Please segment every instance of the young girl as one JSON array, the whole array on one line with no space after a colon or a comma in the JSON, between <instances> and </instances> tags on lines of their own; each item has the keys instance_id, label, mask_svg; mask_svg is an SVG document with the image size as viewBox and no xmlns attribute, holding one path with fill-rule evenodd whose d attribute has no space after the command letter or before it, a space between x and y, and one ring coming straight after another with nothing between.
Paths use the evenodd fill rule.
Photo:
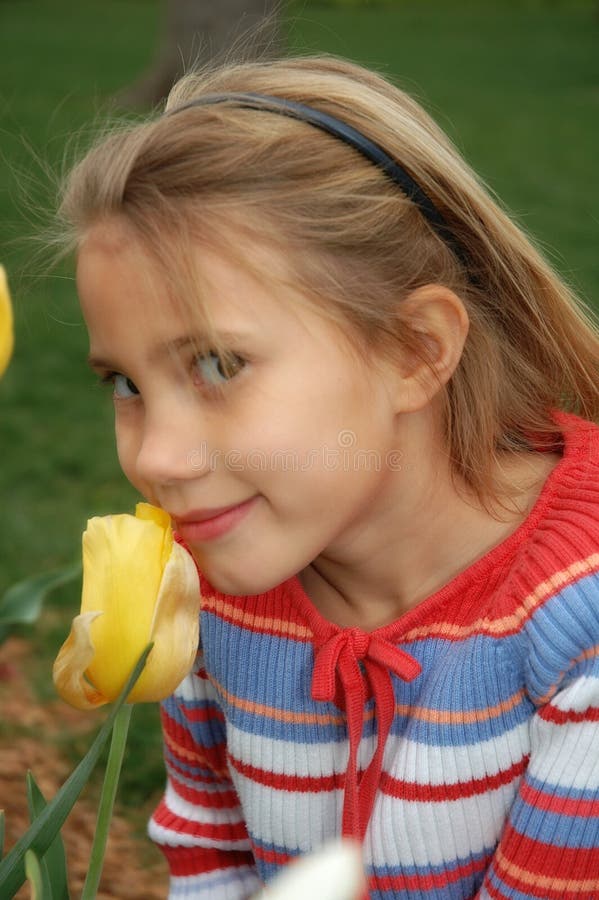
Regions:
<instances>
[{"instance_id":1,"label":"young girl","mask_svg":"<svg viewBox=\"0 0 599 900\"><path fill-rule=\"evenodd\" d=\"M61 210L77 255L78 290L90 335L92 367L114 387L118 456L127 478L149 501L166 509L202 573L201 645L196 668L162 708L169 786L149 828L171 864L171 897L248 898L283 865L342 833L361 842L371 898L599 898L599 334L595 325L520 231L492 201L446 138L418 105L380 76L331 57L229 66L186 78L173 89L165 113L105 136L68 178Z\"/></svg>"}]
</instances>

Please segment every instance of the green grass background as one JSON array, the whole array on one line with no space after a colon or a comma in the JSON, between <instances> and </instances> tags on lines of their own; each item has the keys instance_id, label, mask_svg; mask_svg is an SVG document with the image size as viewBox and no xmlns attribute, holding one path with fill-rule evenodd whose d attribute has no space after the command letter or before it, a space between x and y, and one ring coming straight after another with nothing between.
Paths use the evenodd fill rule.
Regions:
<instances>
[{"instance_id":1,"label":"green grass background","mask_svg":"<svg viewBox=\"0 0 599 900\"><path fill-rule=\"evenodd\" d=\"M53 199L49 171L59 168L72 133L91 123L117 90L132 81L151 60L158 34L161 8L158 0L0 0L0 259L8 270L16 308L17 345L13 362L0 387L0 592L14 580L78 559L81 532L89 515L130 510L136 499L118 470L113 445L110 399L85 368L86 338L77 307L71 266L64 266L50 276L41 275L34 238ZM291 49L331 51L377 67L417 96L449 132L469 160L529 231L533 232L567 279L592 303L599 301L599 177L596 172L599 143L599 3L579 0L388 0L384 3L295 1L289 11L286 31ZM154 708L139 712L131 743L126 789L143 796L163 780ZM79 604L75 589L54 595L38 626L28 633L39 647L40 662L34 673L40 692L51 695L49 665Z\"/></svg>"}]
</instances>

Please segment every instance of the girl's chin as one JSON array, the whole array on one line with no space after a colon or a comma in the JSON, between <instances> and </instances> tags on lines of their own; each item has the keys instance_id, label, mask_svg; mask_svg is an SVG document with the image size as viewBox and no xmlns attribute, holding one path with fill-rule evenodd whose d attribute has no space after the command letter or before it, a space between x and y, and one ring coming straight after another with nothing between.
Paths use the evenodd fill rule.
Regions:
<instances>
[{"instance_id":1,"label":"girl's chin","mask_svg":"<svg viewBox=\"0 0 599 900\"><path fill-rule=\"evenodd\" d=\"M272 572L270 578L265 578L264 573L266 566L260 567L262 571L254 573L247 567L240 566L233 571L229 567L216 565L213 560L208 559L205 553L191 551L194 559L201 573L212 587L221 593L233 596L252 596L268 592L296 575L295 571Z\"/></svg>"}]
</instances>

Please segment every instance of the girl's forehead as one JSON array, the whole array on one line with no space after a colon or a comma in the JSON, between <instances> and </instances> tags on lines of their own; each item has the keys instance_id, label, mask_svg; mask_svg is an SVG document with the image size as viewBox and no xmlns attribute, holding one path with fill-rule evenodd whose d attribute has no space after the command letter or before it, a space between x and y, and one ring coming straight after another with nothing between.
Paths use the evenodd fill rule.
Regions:
<instances>
[{"instance_id":1,"label":"girl's forehead","mask_svg":"<svg viewBox=\"0 0 599 900\"><path fill-rule=\"evenodd\" d=\"M185 321L192 332L218 341L222 336L250 334L262 330L307 331L324 339L329 330L338 341L338 330L296 286L290 265L282 250L251 238L232 227L218 242L184 233L181 241L167 237L156 253L128 222L115 218L96 223L87 230L80 243L77 262L77 283L83 306L95 303L103 305L107 294L116 295L125 303L137 306L139 315L174 313L179 321Z\"/></svg>"},{"instance_id":2,"label":"girl's forehead","mask_svg":"<svg viewBox=\"0 0 599 900\"><path fill-rule=\"evenodd\" d=\"M140 266L150 269L154 280L180 282L193 279L199 285L204 284L212 291L237 293L240 281L255 282L255 287L264 289L275 284L288 286L293 291L293 282L288 252L238 230L232 224L224 233L222 229L214 230L207 226L200 230L184 227L170 234L168 228L160 232L157 240L141 234L126 219L114 217L94 223L83 234L79 244L77 264L91 256L104 257L107 262L117 262L120 274L130 268L133 275Z\"/></svg>"}]
</instances>

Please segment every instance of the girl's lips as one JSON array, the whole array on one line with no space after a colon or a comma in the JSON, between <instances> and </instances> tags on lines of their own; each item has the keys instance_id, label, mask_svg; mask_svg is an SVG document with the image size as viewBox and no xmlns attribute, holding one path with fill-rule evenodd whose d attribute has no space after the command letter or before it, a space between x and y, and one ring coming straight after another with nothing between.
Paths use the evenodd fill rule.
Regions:
<instances>
[{"instance_id":1,"label":"girl's lips","mask_svg":"<svg viewBox=\"0 0 599 900\"><path fill-rule=\"evenodd\" d=\"M180 518L175 517L175 527L178 534L188 543L195 543L213 539L221 536L233 529L250 510L257 499L257 495L248 500L234 506L211 510L201 510L193 511Z\"/></svg>"}]
</instances>

